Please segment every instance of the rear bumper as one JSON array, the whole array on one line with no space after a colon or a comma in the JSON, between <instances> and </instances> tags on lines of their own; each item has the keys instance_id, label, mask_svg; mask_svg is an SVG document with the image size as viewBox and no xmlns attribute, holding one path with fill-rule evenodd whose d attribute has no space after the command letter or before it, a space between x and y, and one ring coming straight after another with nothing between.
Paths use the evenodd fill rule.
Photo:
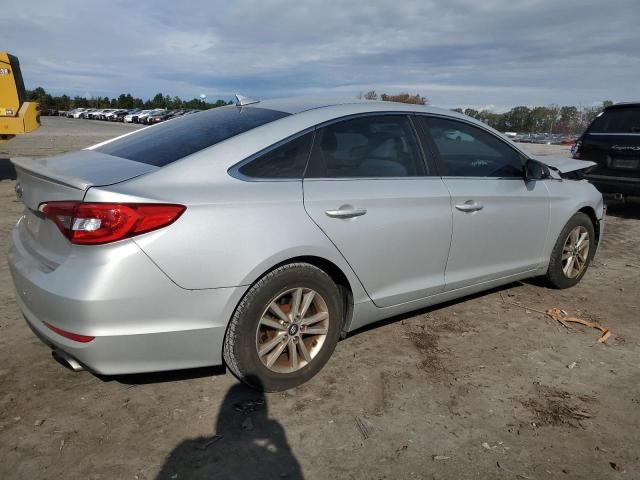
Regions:
<instances>
[{"instance_id":1,"label":"rear bumper","mask_svg":"<svg viewBox=\"0 0 640 480\"><path fill-rule=\"evenodd\" d=\"M244 291L244 287L201 290L185 290L174 284L133 242L125 241L98 249L82 247L54 270L43 268L21 245L16 229L12 233L12 244L8 257L10 269L16 291L16 299L30 328L51 348L62 350L90 370L102 374L122 374L169 370L218 365L222 363L221 352L226 325L237 302ZM66 338L48 328L44 322L68 332L95 337L91 342L83 343Z\"/></svg>"},{"instance_id":2,"label":"rear bumper","mask_svg":"<svg viewBox=\"0 0 640 480\"><path fill-rule=\"evenodd\" d=\"M598 189L601 193L614 194L619 193L625 195L640 196L640 178L623 177L619 177L599 175L585 175L584 177Z\"/></svg>"}]
</instances>

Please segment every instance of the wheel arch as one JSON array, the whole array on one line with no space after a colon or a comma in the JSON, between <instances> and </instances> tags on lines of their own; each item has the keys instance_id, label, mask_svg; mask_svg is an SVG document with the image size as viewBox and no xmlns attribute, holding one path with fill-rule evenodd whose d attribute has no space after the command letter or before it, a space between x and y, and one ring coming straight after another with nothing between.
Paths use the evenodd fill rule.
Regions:
<instances>
[{"instance_id":1,"label":"wheel arch","mask_svg":"<svg viewBox=\"0 0 640 480\"><path fill-rule=\"evenodd\" d=\"M600 238L600 223L597 217L596 212L594 208L590 206L584 206L575 213L583 213L587 215L590 219L593 225L596 238L596 245L599 244Z\"/></svg>"},{"instance_id":2,"label":"wheel arch","mask_svg":"<svg viewBox=\"0 0 640 480\"><path fill-rule=\"evenodd\" d=\"M230 318L231 318L246 294L260 279L274 270L285 265L296 263L307 263L321 270L329 276L339 288L343 309L343 323L341 327L341 337L346 336L347 331L353 317L354 305L354 300L359 291L360 284L352 285L354 280L350 280L344 270L334 262L324 257L316 255L300 255L290 257L272 264L268 268L264 268L257 273L242 295L237 301L233 308Z\"/></svg>"}]
</instances>

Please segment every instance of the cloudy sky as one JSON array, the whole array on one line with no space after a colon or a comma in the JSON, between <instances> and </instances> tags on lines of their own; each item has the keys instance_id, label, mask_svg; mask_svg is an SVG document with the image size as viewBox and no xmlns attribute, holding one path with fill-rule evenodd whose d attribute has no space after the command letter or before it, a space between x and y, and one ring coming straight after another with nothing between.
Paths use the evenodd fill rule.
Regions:
<instances>
[{"instance_id":1,"label":"cloudy sky","mask_svg":"<svg viewBox=\"0 0 640 480\"><path fill-rule=\"evenodd\" d=\"M113 96L126 91L146 99L158 92L192 99L204 92L210 99L229 98L235 93L261 98L295 95L353 97L370 89L390 93L409 91L427 96L432 104L445 107L467 106L492 108L499 111L514 105L591 104L607 99L618 101L640 99L640 0L508 0L371 0L363 1L299 0L138 0L134 1L60 0L3 0L3 22L0 47L19 57L27 88L41 86L56 94Z\"/></svg>"}]
</instances>

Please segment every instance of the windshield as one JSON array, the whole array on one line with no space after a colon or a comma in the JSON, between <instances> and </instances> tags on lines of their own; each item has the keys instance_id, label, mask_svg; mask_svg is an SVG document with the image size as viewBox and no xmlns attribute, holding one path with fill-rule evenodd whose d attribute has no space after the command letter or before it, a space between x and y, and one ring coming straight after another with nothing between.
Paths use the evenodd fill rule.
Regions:
<instances>
[{"instance_id":1,"label":"windshield","mask_svg":"<svg viewBox=\"0 0 640 480\"><path fill-rule=\"evenodd\" d=\"M178 117L172 120L127 136L96 148L97 151L110 155L161 167L239 134L289 115L287 113L274 110L252 107L239 108L234 106L226 106L203 111L196 114Z\"/></svg>"}]
</instances>

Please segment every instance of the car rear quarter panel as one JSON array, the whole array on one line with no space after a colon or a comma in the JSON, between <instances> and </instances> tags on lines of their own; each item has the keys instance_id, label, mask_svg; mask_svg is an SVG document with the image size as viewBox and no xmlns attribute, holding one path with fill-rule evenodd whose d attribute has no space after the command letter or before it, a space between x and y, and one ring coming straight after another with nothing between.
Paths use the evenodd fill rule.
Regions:
<instances>
[{"instance_id":1,"label":"car rear quarter panel","mask_svg":"<svg viewBox=\"0 0 640 480\"><path fill-rule=\"evenodd\" d=\"M357 278L337 249L308 217L303 207L301 181L248 182L233 178L225 174L223 178L198 185L190 184L182 194L176 184L170 193L165 191L161 198L132 196L102 189L91 189L87 196L90 201L156 201L182 203L188 207L185 213L173 224L166 228L134 238L137 244L166 275L180 287L191 290L230 287L253 284L263 274L279 264L300 256L315 256L330 261L340 268L350 282L355 302L364 301L368 298Z\"/></svg>"}]
</instances>

